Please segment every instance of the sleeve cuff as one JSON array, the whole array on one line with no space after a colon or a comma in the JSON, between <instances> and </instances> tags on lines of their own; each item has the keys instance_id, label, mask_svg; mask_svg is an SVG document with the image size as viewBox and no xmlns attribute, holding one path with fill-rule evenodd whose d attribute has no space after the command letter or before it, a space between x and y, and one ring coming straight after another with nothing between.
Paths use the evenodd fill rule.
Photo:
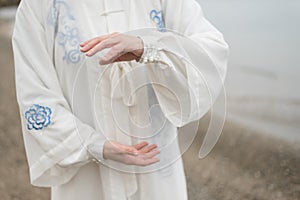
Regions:
<instances>
[{"instance_id":1,"label":"sleeve cuff","mask_svg":"<svg viewBox=\"0 0 300 200\"><path fill-rule=\"evenodd\" d=\"M158 42L157 37L153 36L137 36L141 39L142 39L144 45L144 49L143 53L141 57L138 61L140 63L147 63L156 62L160 60L159 54L158 51Z\"/></svg>"},{"instance_id":2,"label":"sleeve cuff","mask_svg":"<svg viewBox=\"0 0 300 200\"><path fill-rule=\"evenodd\" d=\"M102 161L106 160L103 155L103 153L104 143L108 140L104 139L98 139L89 145L87 147L90 159L94 162L98 163L98 164Z\"/></svg>"}]
</instances>

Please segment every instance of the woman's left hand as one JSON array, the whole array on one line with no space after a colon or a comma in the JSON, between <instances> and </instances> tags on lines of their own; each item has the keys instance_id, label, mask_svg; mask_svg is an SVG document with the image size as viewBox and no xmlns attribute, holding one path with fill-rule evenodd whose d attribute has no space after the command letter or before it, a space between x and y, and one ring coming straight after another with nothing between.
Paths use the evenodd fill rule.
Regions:
<instances>
[{"instance_id":1,"label":"woman's left hand","mask_svg":"<svg viewBox=\"0 0 300 200\"><path fill-rule=\"evenodd\" d=\"M85 55L90 57L103 50L107 48L111 48L109 52L98 62L102 65L109 64L114 62L127 61L135 60L138 61L143 53L143 41L138 37L117 33L113 33L111 34L105 35L91 39L80 44L81 48L80 50L85 53Z\"/></svg>"}]
</instances>

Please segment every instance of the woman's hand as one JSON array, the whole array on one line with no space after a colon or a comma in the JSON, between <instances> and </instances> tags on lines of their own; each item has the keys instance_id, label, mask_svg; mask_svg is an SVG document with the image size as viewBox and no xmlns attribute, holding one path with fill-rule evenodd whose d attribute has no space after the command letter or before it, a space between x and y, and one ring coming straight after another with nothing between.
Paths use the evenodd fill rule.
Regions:
<instances>
[{"instance_id":1,"label":"woman's hand","mask_svg":"<svg viewBox=\"0 0 300 200\"><path fill-rule=\"evenodd\" d=\"M107 48L111 48L109 52L98 62L102 65L109 64L114 62L135 60L138 61L143 53L143 41L138 37L117 33L112 33L112 34L100 36L84 42L80 44L81 48L80 50L85 53L85 55L90 57L103 50Z\"/></svg>"},{"instance_id":2,"label":"woman's hand","mask_svg":"<svg viewBox=\"0 0 300 200\"><path fill-rule=\"evenodd\" d=\"M147 142L142 142L135 145L130 146L119 143L119 142L109 140L104 143L103 156L105 159L109 159L123 163L129 165L145 166L153 164L159 161L159 159L154 157L160 153L160 151L156 149L157 145L153 144L149 146Z\"/></svg>"}]
</instances>

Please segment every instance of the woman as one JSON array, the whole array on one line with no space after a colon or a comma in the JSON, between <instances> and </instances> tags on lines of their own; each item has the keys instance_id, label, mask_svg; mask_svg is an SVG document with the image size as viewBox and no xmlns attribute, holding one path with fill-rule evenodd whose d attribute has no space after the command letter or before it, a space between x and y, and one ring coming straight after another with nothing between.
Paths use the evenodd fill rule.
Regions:
<instances>
[{"instance_id":1,"label":"woman","mask_svg":"<svg viewBox=\"0 0 300 200\"><path fill-rule=\"evenodd\" d=\"M177 136L177 128L196 120L205 114L217 96L225 76L228 53L228 47L221 33L205 19L198 3L193 0L144 0L76 0L22 0L18 9L13 37L13 45L16 73L17 97L19 105L24 139L30 170L31 183L36 186L51 187L51 200L102 199L106 200L139 199L175 199L182 200L187 199L186 184Z\"/></svg>"}]
</instances>

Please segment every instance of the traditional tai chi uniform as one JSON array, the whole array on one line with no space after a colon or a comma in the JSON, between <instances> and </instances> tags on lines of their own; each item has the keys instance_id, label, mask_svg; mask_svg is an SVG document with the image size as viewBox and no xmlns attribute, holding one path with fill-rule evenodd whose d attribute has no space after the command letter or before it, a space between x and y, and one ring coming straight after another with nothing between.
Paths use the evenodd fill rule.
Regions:
<instances>
[{"instance_id":1,"label":"traditional tai chi uniform","mask_svg":"<svg viewBox=\"0 0 300 200\"><path fill-rule=\"evenodd\" d=\"M177 128L199 119L209 110L220 89L225 76L228 54L228 47L220 32L204 18L201 8L197 2L193 0L60 0L22 0L17 13L13 39L17 94L22 124L22 128L30 172L31 184L38 186L51 187L51 200L58 200L151 200L155 199L174 200L182 200L187 199L186 181L177 138ZM144 43L144 52L140 61L118 62L101 67L98 62L103 53L98 54L90 58L81 53L79 44L85 40L113 32L118 32L140 37ZM108 138L130 146L144 140L156 144L161 149L160 162L144 167L131 166L104 159L102 155L103 145Z\"/></svg>"}]
</instances>

